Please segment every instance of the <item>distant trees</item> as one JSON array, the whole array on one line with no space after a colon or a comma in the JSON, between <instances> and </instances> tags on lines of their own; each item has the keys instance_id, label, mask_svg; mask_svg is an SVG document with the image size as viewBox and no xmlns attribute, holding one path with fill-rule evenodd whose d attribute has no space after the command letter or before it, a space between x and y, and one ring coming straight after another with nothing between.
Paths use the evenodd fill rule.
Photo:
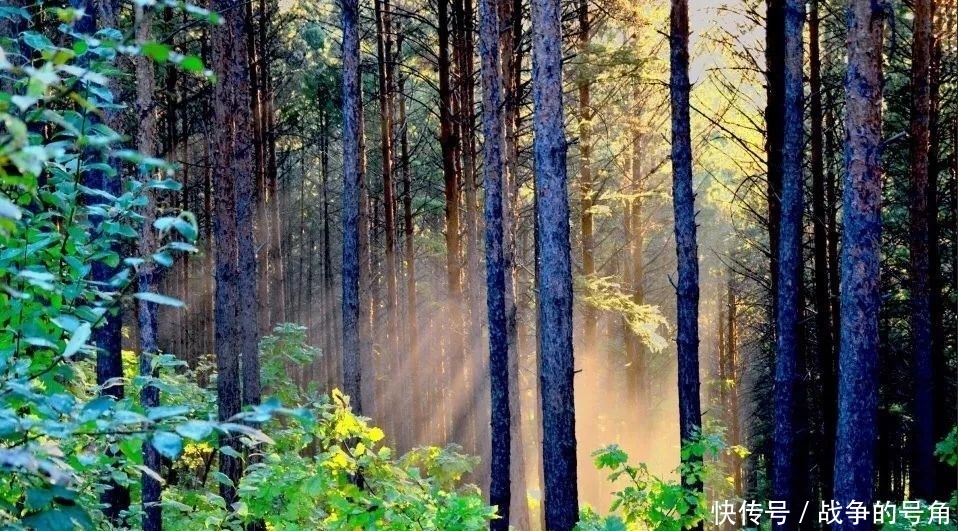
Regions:
<instances>
[{"instance_id":1,"label":"distant trees","mask_svg":"<svg viewBox=\"0 0 958 531\"><path fill-rule=\"evenodd\" d=\"M576 459L575 413L573 392L572 295L572 280L570 246L570 223L567 191L566 144L563 109L561 11L559 0L532 0L533 55L532 85L534 106L533 124L534 134L536 238L538 256L536 265L538 292L538 352L543 434L543 466L546 528L553 531L570 531L578 521L578 497Z\"/></svg>"},{"instance_id":2,"label":"distant trees","mask_svg":"<svg viewBox=\"0 0 958 531\"><path fill-rule=\"evenodd\" d=\"M870 507L872 499L877 429L879 331L878 327L881 230L882 167L881 161L882 97L882 34L884 13L877 11L881 8L869 0L851 0L847 7L848 53L848 68L845 84L845 185L842 205L843 227L841 254L841 327L838 367L838 410L833 499L844 507L853 500ZM842 518L843 523L833 526L837 530L850 530L855 528L850 519Z\"/></svg>"}]
</instances>

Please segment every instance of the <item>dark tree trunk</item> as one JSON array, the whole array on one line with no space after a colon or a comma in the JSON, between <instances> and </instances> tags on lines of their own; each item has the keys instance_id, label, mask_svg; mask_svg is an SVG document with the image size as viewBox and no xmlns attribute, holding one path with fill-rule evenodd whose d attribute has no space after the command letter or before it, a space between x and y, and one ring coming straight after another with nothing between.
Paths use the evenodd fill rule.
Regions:
<instances>
[{"instance_id":1,"label":"dark tree trunk","mask_svg":"<svg viewBox=\"0 0 958 531\"><path fill-rule=\"evenodd\" d=\"M118 380L124 376L123 372L121 348L122 307L118 300L113 308L108 309L99 327L93 329L92 342L97 347L96 362L96 380L101 389L101 394L119 400L124 399L124 385ZM84 15L73 26L79 34L93 35L99 27L116 27L115 11L118 6L105 1L99 10L92 0L73 0L70 5L84 11ZM106 518L115 526L120 523L120 513L128 509L130 504L130 493L128 488L110 480L100 498ZM121 175L109 176L102 170L95 169L85 173L85 186L95 190L101 190L115 197L121 196ZM117 268L111 267L99 259L91 265L91 278L93 282L106 284L117 272ZM105 111L102 119L108 127L118 132L124 130L119 115L116 111ZM94 233L102 234L107 219L99 216L92 219ZM99 116L91 112L86 117L93 125L99 121ZM109 88L116 94L120 87L115 83ZM113 246L114 251L119 252L118 246ZM112 380L111 386L103 387ZM117 164L110 165L119 168Z\"/></svg>"},{"instance_id":2,"label":"dark tree trunk","mask_svg":"<svg viewBox=\"0 0 958 531\"><path fill-rule=\"evenodd\" d=\"M798 427L797 410L801 398L798 392L799 369L803 366L800 331L803 303L802 289L803 179L803 109L803 54L804 0L787 0L785 8L784 115L784 135L782 149L782 172L780 233L777 252L779 269L776 295L776 348L774 382L774 413L772 491L773 499L786 501L788 507L797 507L802 504L801 493L796 487L799 479L795 469L799 450L796 444ZM773 525L779 531L797 529L797 519L787 519L781 524Z\"/></svg>"},{"instance_id":3,"label":"dark tree trunk","mask_svg":"<svg viewBox=\"0 0 958 531\"><path fill-rule=\"evenodd\" d=\"M137 149L146 156L155 156L157 149L157 135L156 112L154 108L155 76L153 62L145 57L138 57L135 61L136 81ZM148 378L154 376L152 366L153 358L159 351L157 341L157 305L140 299L137 305L137 321L139 336L139 375ZM143 531L158 531L162 529L161 500L161 483L152 475L143 473L141 496L143 510L142 523ZM156 214L157 204L154 197L144 208L142 227L138 250L141 256L148 257L157 250L157 241L153 224ZM137 271L138 290L142 292L155 293L158 287L156 264L149 259ZM152 10L138 6L135 14L136 36L139 43L151 40ZM161 466L160 454L152 444L143 444L143 466L159 474ZM148 385L141 390L140 401L143 408L159 407L159 390L156 386ZM139 177L145 182L155 177L150 173L142 173Z\"/></svg>"},{"instance_id":4,"label":"dark tree trunk","mask_svg":"<svg viewBox=\"0 0 958 531\"><path fill-rule=\"evenodd\" d=\"M929 240L929 218L937 213L929 210L929 191L930 95L930 62L932 51L932 34L933 0L915 0L914 5L911 82L912 107L911 114L910 154L911 160L910 228L911 336L913 353L914 397L912 412L914 423L910 493L913 498L932 501L936 493L935 422L933 367L930 259L930 246L938 244Z\"/></svg>"},{"instance_id":5,"label":"dark tree trunk","mask_svg":"<svg viewBox=\"0 0 958 531\"><path fill-rule=\"evenodd\" d=\"M506 282L503 237L503 218L504 204L503 185L506 168L504 158L503 87L500 63L498 6L496 0L480 0L480 64L483 93L483 124L484 150L486 279L487 317L489 329L489 367L491 428L489 504L497 507L499 518L490 521L490 530L505 531L509 528L511 492L510 476L511 430L510 408L509 345L506 311Z\"/></svg>"},{"instance_id":6,"label":"dark tree trunk","mask_svg":"<svg viewBox=\"0 0 958 531\"><path fill-rule=\"evenodd\" d=\"M822 90L820 46L819 35L819 0L812 0L809 4L808 22L809 30L811 157L813 219L815 332L818 363L821 385L820 401L822 418L821 445L818 449L821 492L821 499L830 499L832 465L834 457L835 412L836 396L834 358L834 345L829 284L827 231L831 207L826 205L825 174L824 164Z\"/></svg>"},{"instance_id":7,"label":"dark tree trunk","mask_svg":"<svg viewBox=\"0 0 958 531\"><path fill-rule=\"evenodd\" d=\"M878 318L880 304L881 180L882 66L882 14L878 5L870 0L850 0L847 12L848 36L848 71L845 82L846 98L845 149L845 183L843 199L843 237L841 249L841 333L839 359L838 415L833 498L844 507L853 500L870 507L872 501L878 396L877 368L879 347ZM847 518L832 528L838 531L851 531L855 528Z\"/></svg>"},{"instance_id":8,"label":"dark tree trunk","mask_svg":"<svg viewBox=\"0 0 958 531\"><path fill-rule=\"evenodd\" d=\"M361 100L359 34L359 0L339 0L342 11L343 46L342 50L343 72L343 238L342 264L343 334L343 390L349 397L354 412L362 415L361 384L361 363L364 355L360 321L367 318L360 308L361 235L363 230L361 226L362 194L364 178L363 157L360 145L363 125L361 110Z\"/></svg>"},{"instance_id":9,"label":"dark tree trunk","mask_svg":"<svg viewBox=\"0 0 958 531\"><path fill-rule=\"evenodd\" d=\"M562 82L562 47L560 2L556 0L532 0L533 58L532 80L534 105L533 127L534 135L536 238L538 245L537 273L538 293L538 345L543 434L543 457L545 524L551 531L569 531L576 525L578 514L574 394L573 389L574 363L572 336L572 289L566 157L567 147L564 130Z\"/></svg>"},{"instance_id":10,"label":"dark tree trunk","mask_svg":"<svg viewBox=\"0 0 958 531\"><path fill-rule=\"evenodd\" d=\"M689 35L688 0L672 0L670 18L670 75L673 196L678 276L676 288L677 307L678 384L680 435L683 445L695 437L701 427L701 414L698 348L699 344L698 317L699 293L699 271L697 251L694 194L692 187L692 162L690 120L690 95L688 39ZM694 490L700 490L704 487L698 481L690 483L683 476L683 485ZM702 461L700 456L691 461Z\"/></svg>"},{"instance_id":11,"label":"dark tree trunk","mask_svg":"<svg viewBox=\"0 0 958 531\"><path fill-rule=\"evenodd\" d=\"M785 0L766 0L766 90L767 100L765 112L765 142L767 161L766 191L767 209L766 227L768 231L769 247L771 310L770 322L777 322L777 300L776 296L779 277L778 257L781 209L782 163L785 122ZM777 331L772 326L773 336Z\"/></svg>"},{"instance_id":12,"label":"dark tree trunk","mask_svg":"<svg viewBox=\"0 0 958 531\"><path fill-rule=\"evenodd\" d=\"M213 69L219 81L213 88L213 125L211 133L211 144L213 148L213 183L216 197L213 229L215 236L214 258L215 264L215 347L217 363L218 418L225 421L238 413L243 402L249 403L255 393L258 401L258 363L256 347L256 300L255 252L252 239L253 192L254 170L252 155L252 138L250 80L248 67L247 20L244 16L226 17L226 22L211 31ZM220 453L220 471L237 485L242 473L242 464L239 459ZM235 487L221 483L220 491L228 506L237 500ZM215 0L211 7L216 11L224 13L235 6L226 0ZM221 444L240 449L237 436L221 436ZM241 389L240 359L244 363L243 384L253 388ZM255 376L250 365L256 363ZM245 302L239 302L242 293Z\"/></svg>"}]
</instances>

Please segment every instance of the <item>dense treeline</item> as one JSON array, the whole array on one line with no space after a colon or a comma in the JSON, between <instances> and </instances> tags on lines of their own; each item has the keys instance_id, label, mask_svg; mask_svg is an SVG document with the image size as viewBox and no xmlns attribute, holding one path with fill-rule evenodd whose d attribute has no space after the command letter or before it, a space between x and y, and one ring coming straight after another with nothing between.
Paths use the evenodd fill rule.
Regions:
<instances>
[{"instance_id":1,"label":"dense treeline","mask_svg":"<svg viewBox=\"0 0 958 531\"><path fill-rule=\"evenodd\" d=\"M0 388L0 527L15 529L118 528L384 529L673 529L715 526L713 501L781 500L797 515L806 501L817 515L822 503L936 502L956 504L958 307L958 11L951 2L846 0L633 3L548 0L318 0L197 3L73 0L69 3L15 1L0 5ZM789 517L777 529L828 527Z\"/></svg>"}]
</instances>

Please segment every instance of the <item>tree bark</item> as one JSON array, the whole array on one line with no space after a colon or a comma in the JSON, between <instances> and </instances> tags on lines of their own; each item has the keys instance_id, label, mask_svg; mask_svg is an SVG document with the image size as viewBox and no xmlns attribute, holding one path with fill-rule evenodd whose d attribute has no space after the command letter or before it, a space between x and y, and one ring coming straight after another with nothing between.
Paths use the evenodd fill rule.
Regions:
<instances>
[{"instance_id":1,"label":"tree bark","mask_svg":"<svg viewBox=\"0 0 958 531\"><path fill-rule=\"evenodd\" d=\"M503 248L503 218L504 206L503 185L506 168L504 159L503 86L500 62L498 5L496 0L480 0L480 52L483 99L484 173L485 190L484 203L485 215L486 279L487 317L489 329L489 366L491 424L490 475L489 504L496 507L499 518L490 522L490 531L507 531L510 520L511 486L510 482L511 432L509 362L510 358L506 310L505 262Z\"/></svg>"},{"instance_id":2,"label":"tree bark","mask_svg":"<svg viewBox=\"0 0 958 531\"><path fill-rule=\"evenodd\" d=\"M803 181L804 125L803 84L803 62L804 0L786 0L785 8L784 113L784 134L782 148L782 180L780 204L781 212L777 253L779 270L776 295L776 350L774 376L774 411L772 493L773 499L785 501L790 508L802 505L795 466L798 454L796 443L798 427L796 412L801 397L798 391L799 368L802 364L801 335L800 331L803 304L802 285ZM777 531L797 529L797 519L787 519L773 525Z\"/></svg>"},{"instance_id":3,"label":"tree bark","mask_svg":"<svg viewBox=\"0 0 958 531\"><path fill-rule=\"evenodd\" d=\"M843 213L843 237L841 249L841 335L839 357L838 415L833 498L844 507L853 500L870 507L872 498L878 393L877 369L879 348L878 313L880 305L881 181L882 67L882 16L876 3L870 0L850 0L847 11L848 38L848 70L845 81L846 101ZM846 516L842 523L832 527L837 531L852 531L854 527Z\"/></svg>"},{"instance_id":4,"label":"tree bark","mask_svg":"<svg viewBox=\"0 0 958 531\"><path fill-rule=\"evenodd\" d=\"M362 191L365 177L360 146L363 124L360 106L362 99L359 66L360 59L359 40L359 0L340 0L343 37L342 59L343 63L343 231L342 269L343 331L343 390L349 397L353 411L359 414L363 413L361 390L361 364L364 354L361 337L361 319L365 319L360 306L361 232Z\"/></svg>"},{"instance_id":5,"label":"tree bark","mask_svg":"<svg viewBox=\"0 0 958 531\"><path fill-rule=\"evenodd\" d=\"M911 188L909 211L910 227L911 338L913 353L914 399L912 409L914 421L912 466L910 473L911 497L932 501L935 495L936 471L934 451L936 442L933 367L930 259L930 246L938 244L929 240L930 217L938 214L929 210L929 162L931 93L930 88L930 61L932 53L932 34L933 0L915 0L914 5L911 80L912 104L910 130Z\"/></svg>"},{"instance_id":6,"label":"tree bark","mask_svg":"<svg viewBox=\"0 0 958 531\"><path fill-rule=\"evenodd\" d=\"M699 293L699 272L696 237L694 194L692 187L692 163L690 121L690 94L688 41L689 35L688 0L672 0L670 18L670 75L673 197L678 275L676 288L677 306L678 383L680 434L683 444L693 439L701 427L701 416L698 348L699 344L698 317ZM688 482L683 476L683 484L687 488L700 491L703 487L700 481ZM692 463L702 461L700 457L690 459ZM696 528L702 529L701 522Z\"/></svg>"},{"instance_id":7,"label":"tree bark","mask_svg":"<svg viewBox=\"0 0 958 531\"><path fill-rule=\"evenodd\" d=\"M252 147L251 100L247 40L247 20L244 16L226 17L226 22L211 31L213 69L219 81L212 90L214 124L211 132L213 152L213 184L216 196L213 229L215 237L215 346L217 362L218 417L222 422L239 413L242 402L250 403L254 394L258 396L258 354L256 348L256 276L252 229L254 168L251 151ZM220 471L237 485L242 473L242 464L238 458L220 454ZM228 506L237 500L235 487L221 484L220 491ZM215 0L211 7L218 12L227 12L235 6L226 0ZM220 444L240 449L237 436L223 435ZM239 296L245 294L244 303L240 305ZM243 362L242 385L240 367Z\"/></svg>"},{"instance_id":8,"label":"tree bark","mask_svg":"<svg viewBox=\"0 0 958 531\"><path fill-rule=\"evenodd\" d=\"M92 343L97 347L96 362L96 379L101 395L110 396L117 400L122 400L124 396L124 386L118 379L124 376L123 372L121 347L122 307L118 300L113 308L109 308L100 326L93 330ZM84 14L74 25L75 32L86 35L94 35L98 29L116 27L116 3L104 2L98 8L92 0L73 0L70 6L83 10ZM100 498L106 518L114 525L119 525L121 512L127 510L130 504L130 493L128 488L110 480ZM95 190L101 190L115 197L121 195L122 174L111 176L98 168L85 173L85 186ZM99 259L91 265L91 278L96 283L108 283L118 271ZM122 133L123 126L119 112L108 110L103 113L103 122L114 131ZM92 219L94 232L102 235L106 218L98 216ZM93 124L98 124L100 117L90 112L86 118ZM110 87L111 92L117 93L120 88L114 81ZM119 164L111 163L112 167L119 168ZM114 245L113 251L121 251ZM112 381L109 387L103 386Z\"/></svg>"},{"instance_id":9,"label":"tree bark","mask_svg":"<svg viewBox=\"0 0 958 531\"><path fill-rule=\"evenodd\" d=\"M148 157L156 155L157 147L156 114L154 107L155 77L153 61L146 57L137 57L135 61L137 128L136 139L138 151ZM137 304L139 341L139 375L148 378L154 376L152 365L154 357L159 351L157 343L157 305L140 299ZM141 497L143 511L142 524L144 531L159 531L162 527L161 504L161 483L151 475L143 473ZM148 257L157 250L157 242L153 223L157 206L154 199L145 206L138 250L141 256ZM148 258L137 271L138 291L156 293L158 285L156 264ZM148 42L151 38L152 12L149 8L138 6L135 12L135 33L138 42ZM160 454L152 444L143 444L143 465L159 474L161 466ZM159 389L151 384L141 389L140 402L144 408L158 407L159 403ZM140 177L144 184L154 176L150 173L142 173Z\"/></svg>"},{"instance_id":10,"label":"tree bark","mask_svg":"<svg viewBox=\"0 0 958 531\"><path fill-rule=\"evenodd\" d=\"M813 220L815 332L819 373L821 381L821 396L822 432L819 464L822 499L830 499L832 463L834 458L835 408L836 401L835 392L834 345L829 284L828 257L828 220L831 216L830 207L826 205L826 192L824 163L822 94L823 88L821 76L819 0L810 0L808 14L810 81L810 125Z\"/></svg>"},{"instance_id":11,"label":"tree bark","mask_svg":"<svg viewBox=\"0 0 958 531\"><path fill-rule=\"evenodd\" d=\"M535 187L538 254L537 258L539 361L543 434L543 459L545 520L546 528L555 531L569 531L577 524L578 510L574 395L573 390L574 362L572 336L572 291L569 214L567 186L566 145L563 112L561 10L559 0L532 0L533 58L532 78L534 109L533 123L534 135Z\"/></svg>"}]
</instances>

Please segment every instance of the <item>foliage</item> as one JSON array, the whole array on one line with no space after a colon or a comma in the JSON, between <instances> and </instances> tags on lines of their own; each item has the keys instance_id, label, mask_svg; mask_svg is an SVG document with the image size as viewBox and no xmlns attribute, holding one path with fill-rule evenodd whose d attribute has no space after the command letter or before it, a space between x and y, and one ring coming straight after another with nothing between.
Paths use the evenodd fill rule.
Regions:
<instances>
[{"instance_id":1,"label":"foliage","mask_svg":"<svg viewBox=\"0 0 958 531\"><path fill-rule=\"evenodd\" d=\"M124 41L120 30L105 28L90 36L77 33L72 29L83 13L75 9L49 8L39 4L28 9L5 8L0 13L0 22L32 22L33 16L60 22L54 39L33 29L3 40L0 50L0 229L0 525L5 529L91 529L99 518L97 496L108 479L122 485L134 485L141 474L158 475L142 466L141 445L149 443L170 460L182 453L183 441L205 439L215 432L252 432L249 427L210 422L187 404L167 404L145 409L133 397L117 401L99 392L91 359L98 353L91 341L94 330L132 298L148 303L181 306L181 302L157 293L135 292L137 271L152 262L162 267L170 264L174 253L195 251L196 220L186 212L158 218L152 227L143 227L142 209L150 208L149 193L180 187L170 179L124 179L118 196L98 187L96 178L119 180L128 166L132 175L172 170L165 162L124 147L122 135L103 120L104 115L122 108L113 98L117 58L144 54L144 48ZM135 391L151 384L175 396L181 382L165 378L182 364L163 354L152 359L155 377L120 378L102 386L131 385ZM157 230L162 245L147 257L123 256L121 250L131 248L143 230ZM91 272L97 264L114 270L106 281L95 280ZM185 70L197 70L195 58L177 58Z\"/></svg>"},{"instance_id":2,"label":"foliage","mask_svg":"<svg viewBox=\"0 0 958 531\"><path fill-rule=\"evenodd\" d=\"M478 490L474 486L456 487L461 477L476 465L476 459L459 454L456 448L419 448L397 459L390 448L380 445L385 433L351 412L346 398L335 390L330 397L322 396L306 407L290 410L273 405L271 412L285 414L284 423L272 422L268 431L275 436L275 444L264 448L256 463L250 464L239 486L240 501L235 514L228 512L219 498L203 489L171 489L166 496L168 505L180 510L168 516L166 529L177 530L240 528L243 522L262 520L273 530L436 529L478 530L486 528L495 511L484 505Z\"/></svg>"},{"instance_id":3,"label":"foliage","mask_svg":"<svg viewBox=\"0 0 958 531\"><path fill-rule=\"evenodd\" d=\"M319 359L322 354L320 350L308 343L306 327L293 323L282 323L273 328L273 334L261 338L259 346L260 352L262 383L264 390L284 403L298 403L303 402L302 391L293 384L290 368L298 366L305 366Z\"/></svg>"},{"instance_id":4,"label":"foliage","mask_svg":"<svg viewBox=\"0 0 958 531\"><path fill-rule=\"evenodd\" d=\"M709 518L709 508L703 492L688 488L677 480L659 478L650 473L645 464L629 465L628 455L617 445L612 444L593 453L596 468L609 470L608 480L613 483L624 479L625 485L615 492L610 512L621 512L604 517L589 508L582 509L577 530L582 531L624 531L628 529L642 529L652 531L678 531L692 528ZM675 473L689 484L715 482L722 473L717 465L719 456L730 453L743 454L744 449L727 447L718 434L702 434L683 444L681 452L681 464Z\"/></svg>"},{"instance_id":5,"label":"foliage","mask_svg":"<svg viewBox=\"0 0 958 531\"><path fill-rule=\"evenodd\" d=\"M580 300L597 309L620 314L628 324L630 329L648 349L654 352L660 352L668 346L668 340L660 333L660 329L668 330L667 321L657 306L637 303L628 294L624 293L620 284L611 277L590 276L577 278L577 287L581 291Z\"/></svg>"}]
</instances>

